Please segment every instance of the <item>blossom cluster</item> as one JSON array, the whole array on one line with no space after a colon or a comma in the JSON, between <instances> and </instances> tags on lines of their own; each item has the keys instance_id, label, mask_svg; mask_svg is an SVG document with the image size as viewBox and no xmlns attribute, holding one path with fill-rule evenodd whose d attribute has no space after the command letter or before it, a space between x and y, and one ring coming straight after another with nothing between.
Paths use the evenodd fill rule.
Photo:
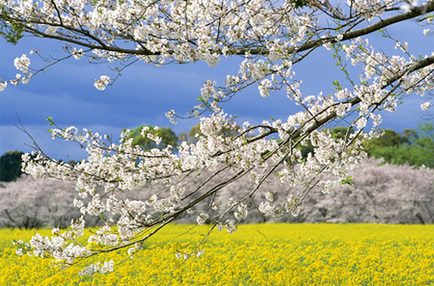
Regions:
<instances>
[{"instance_id":1,"label":"blossom cluster","mask_svg":"<svg viewBox=\"0 0 434 286\"><path fill-rule=\"evenodd\" d=\"M23 155L23 170L37 178L46 177L76 181L77 199L73 202L83 215L72 223L72 229L50 239L37 236L21 252L32 252L38 256L49 256L68 263L100 253L95 244L107 251L126 247L130 256L146 240L163 227L183 215L196 215L197 224L213 224L219 230L236 231L239 224L255 209L264 216L277 217L288 214L297 215L301 203L315 186L321 187L324 193L332 193L348 182L348 172L365 157L362 146L364 140L377 136L377 127L381 122L380 110L394 111L402 98L412 93L423 96L434 91L434 54L416 57L409 52L411 45L397 41L385 34L397 47L395 55L376 50L365 37L375 29L385 28L403 18L410 19L434 11L434 2L428 1L399 17L395 15L401 1L364 0L330 5L329 1L275 1L265 0L243 1L153 1L60 1L43 2L21 1L0 1L1 13L28 33L70 42L65 49L75 60L87 56L92 60L105 60L127 66L135 61L156 65L174 62L182 63L204 61L211 67L218 64L222 56L238 55L243 57L237 74L229 74L221 86L215 81L206 81L201 91L200 103L189 112L191 116L200 117L200 133L194 142L181 142L176 152L170 145L162 149L143 150L138 146L134 146L128 130L122 133L120 142L85 129L80 132L74 127L52 129L52 137L76 142L88 152L87 159L73 166L47 158L41 150L33 155ZM220 105L251 85L257 85L261 97L269 97L273 91L281 90L302 110L285 118L266 120L256 125L246 122L239 124L235 118L223 111ZM330 94L305 95L302 91L303 81L295 77L296 65L317 48L331 50L348 82L335 81ZM256 185L235 199L229 198L226 204L217 204L215 198L222 189L245 175ZM83 234L86 219L90 216L102 218L105 224L88 239L88 247L75 243ZM160 181L165 186L142 201L128 196L131 190ZM288 191L276 201L270 193L263 198L256 197L265 182L275 182ZM346 135L338 138L324 127L353 115ZM25 75L17 77L13 84L26 83L31 76L27 55L15 60L15 67ZM158 128L143 127L141 135L159 144ZM109 76L103 74L93 85L102 91L113 82ZM87 274L110 271L111 263L101 266L95 264L81 273ZM197 180L206 171L212 173L201 185L190 188L189 182ZM178 115L171 109L166 115L174 123ZM210 203L208 208L198 210L197 205L204 200ZM313 151L303 155L303 147L311 146ZM346 63L354 65L356 77ZM426 111L431 104L425 103L420 107ZM4 89L7 82L1 82L0 89ZM331 174L331 178L324 179L324 173ZM70 47L70 43L87 48ZM371 25L380 15L382 20ZM300 188L301 192L293 193L294 188Z\"/></svg>"},{"instance_id":2,"label":"blossom cluster","mask_svg":"<svg viewBox=\"0 0 434 286\"><path fill-rule=\"evenodd\" d=\"M250 133L251 125L238 126L232 118L221 110L207 118L202 118L200 126L202 134L196 143L182 142L178 154L174 154L170 146L162 150L156 149L145 151L136 146L131 145L132 139L127 139L128 131L122 135L123 141L118 145L105 141L101 135L85 130L81 133L74 127L52 130L53 137L57 137L87 145L88 159L72 167L66 164L46 159L39 153L31 160L29 153L23 156L23 169L36 177L45 176L77 180L78 195L82 198L91 197L86 206L80 199L74 200L74 205L80 209L83 216L72 224L72 230L51 239L35 236L29 248L39 255L48 253L58 260L73 262L73 258L80 258L92 254L86 247L68 245L68 240L80 237L83 233L86 216L107 217L107 223L87 240L89 244L96 243L109 248L137 243L136 237L139 233L148 232L157 225L163 225L169 220L190 208L197 202L206 198L223 188L222 184L203 186L188 191L178 180L185 180L189 176L197 177L202 170L216 170L216 175L225 170L233 172L235 177L249 173L251 180L258 185L251 193L256 192L272 171L278 169L279 182L283 185L303 185L308 190L312 183L312 178L317 178L315 184L323 184L330 192L346 178L346 170L351 168L365 156L360 149L361 140L351 137L355 142L349 147L344 139L334 139L328 131L305 131L305 141L316 147L316 156L310 155L303 160L300 151L290 145L297 146L289 131L300 129L299 123L291 121L284 124L280 122L265 122L256 136ZM199 225L210 222L216 223L219 230L226 228L229 233L236 231L236 225L248 215L248 206L251 195L247 195L239 201L229 200L226 213L218 217L212 216L207 212L201 212L197 219ZM155 182L160 180L164 181L168 191L162 194L152 194L146 202L126 198L121 200L116 194L127 192L148 182ZM291 196L285 204L284 209L295 215L303 194ZM262 202L258 210L266 215L281 216L269 199L265 208ZM277 129L286 145L282 145L275 140L266 138L267 127ZM336 183L321 182L321 173L325 170L336 175ZM159 141L156 130L144 127L142 133L152 140ZM236 137L226 136L223 130L237 130L240 135ZM97 185L104 185L103 193L97 191ZM234 219L227 218L232 209ZM116 221L106 216L118 217ZM215 203L211 208L216 209Z\"/></svg>"},{"instance_id":3,"label":"blossom cluster","mask_svg":"<svg viewBox=\"0 0 434 286\"><path fill-rule=\"evenodd\" d=\"M110 83L110 77L106 76L107 75L102 75L99 80L95 80L95 85L94 83L95 88L96 88L101 91L105 90L106 86ZM79 57L79 54L74 54L75 57Z\"/></svg>"},{"instance_id":4,"label":"blossom cluster","mask_svg":"<svg viewBox=\"0 0 434 286\"><path fill-rule=\"evenodd\" d=\"M20 58L16 58L14 61L14 66L23 74L17 73L15 79L14 79L10 81L12 84L16 86L20 83L27 84L30 79L33 75L30 71L30 65L31 61L30 60L25 53ZM6 88L7 84L7 82L3 82L1 86L2 90Z\"/></svg>"},{"instance_id":5,"label":"blossom cluster","mask_svg":"<svg viewBox=\"0 0 434 286\"><path fill-rule=\"evenodd\" d=\"M92 61L104 59L110 62L138 59L150 64L160 65L174 61L182 63L198 61L206 61L210 67L218 64L221 56L242 55L248 53L265 55L267 59L276 63L282 60L296 60L301 57L297 54L303 45L331 47L333 43L341 41L343 37L342 33L330 34L331 30L339 30L343 27L350 26L359 19L364 20L371 20L401 7L401 0L387 0L345 1L348 3L334 3L332 7L328 2L310 1L302 4L292 1L279 2L267 0L245 1L194 1L190 3L167 1L100 1L89 3L83 0L38 3L31 1L1 1L2 9L8 16L5 23L19 23L26 32L42 37L53 37L67 42L65 50L77 60L87 54ZM337 17L339 24L335 27L324 27L320 25L324 20L325 16L332 24ZM421 10L420 14L430 12L433 8L430 3L425 3L426 8ZM86 51L70 46L72 44L90 48ZM309 8L311 12L307 13L299 8ZM100 89L105 85L95 84L96 88ZM28 82L30 75L24 78L24 82ZM429 29L424 29L425 34L429 34ZM11 81L17 84L20 78ZM431 21L427 16L426 21Z\"/></svg>"}]
</instances>

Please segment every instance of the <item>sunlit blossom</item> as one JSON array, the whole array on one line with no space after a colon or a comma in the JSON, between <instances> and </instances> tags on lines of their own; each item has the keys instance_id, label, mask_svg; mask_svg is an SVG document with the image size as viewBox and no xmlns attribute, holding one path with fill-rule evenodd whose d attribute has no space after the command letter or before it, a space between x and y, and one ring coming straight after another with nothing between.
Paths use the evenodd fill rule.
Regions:
<instances>
[{"instance_id":1,"label":"sunlit blossom","mask_svg":"<svg viewBox=\"0 0 434 286\"><path fill-rule=\"evenodd\" d=\"M159 149L145 150L133 145L129 130L120 135L120 141L87 129L81 131L73 127L51 129L51 137L75 142L88 153L87 158L73 166L47 158L43 150L23 156L23 170L36 178L48 177L76 182L77 198L71 203L80 214L67 231L53 230L53 237L35 235L23 251L39 257L52 257L71 265L91 255L96 244L107 252L124 248L128 255L136 255L132 245L147 235L186 215L191 215L198 225L214 224L219 231L236 232L240 223L253 213L272 218L299 214L302 202L313 187L320 187L327 195L336 192L349 178L348 171L364 159L363 142L376 136L381 119L380 112L396 110L402 99L411 94L422 96L433 92L434 55L411 55L412 45L386 33L388 27L402 20L419 20L428 25L431 20L423 15L434 11L432 2L368 1L325 1L315 4L308 1L169 1L23 1L2 1L2 15L8 15L7 26L29 35L58 39L65 43L66 58L79 59L86 55L91 63L108 62L115 76L101 75L94 83L95 88L102 91L115 82L125 68L136 62L159 66L171 63L183 64L201 61L212 67L217 66L222 57L236 56L241 58L236 71L229 71L223 80L205 80L196 105L187 113L186 117L200 117L199 131L193 140L181 142L177 148L169 146ZM291 104L301 107L298 111L283 118L259 119L260 124L238 122L236 116L226 113L221 104L251 86L257 91L252 96L269 97L271 92L281 90ZM345 80L338 79L313 94L306 94L301 74L296 74L300 62L311 56L319 46L345 74ZM19 72L13 79L1 80L0 91L9 83L16 86L27 83L36 74L57 63L55 59L45 58L43 67L31 68L29 58L24 54L13 62ZM348 127L356 128L357 133L346 139L338 138L325 128L339 122L348 122ZM78 243L90 218L102 219L104 225L98 228L89 239L89 248ZM241 178L248 178L252 185L232 193L217 204L214 198ZM102 264L97 262L85 268L80 275L111 272L114 264L111 260ZM130 196L132 191L145 185L155 186L162 183L160 188L140 200ZM265 193L264 186L269 181L288 191L282 196ZM371 28L378 29L389 42L381 45L370 42ZM155 130L144 128L141 134L158 144L162 141ZM175 251L186 260L203 253ZM165 114L174 124L180 116L173 109ZM194 185L203 174L211 174L203 184ZM303 155L302 146L311 146L315 151ZM427 101L420 107L426 111L432 105ZM206 208L198 207L200 202L207 202ZM40 56L42 52L34 50L31 54ZM314 62L312 69L322 63ZM399 8L405 11L397 15Z\"/></svg>"},{"instance_id":2,"label":"sunlit blossom","mask_svg":"<svg viewBox=\"0 0 434 286\"><path fill-rule=\"evenodd\" d=\"M424 109L424 111L429 109L432 105L430 102L426 102L422 104L420 105L422 106L420 106L423 111Z\"/></svg>"},{"instance_id":3,"label":"sunlit blossom","mask_svg":"<svg viewBox=\"0 0 434 286\"><path fill-rule=\"evenodd\" d=\"M95 85L94 83L95 88L96 88L101 91L105 90L106 86L110 83L110 77L103 75L97 80L95 80Z\"/></svg>"}]
</instances>

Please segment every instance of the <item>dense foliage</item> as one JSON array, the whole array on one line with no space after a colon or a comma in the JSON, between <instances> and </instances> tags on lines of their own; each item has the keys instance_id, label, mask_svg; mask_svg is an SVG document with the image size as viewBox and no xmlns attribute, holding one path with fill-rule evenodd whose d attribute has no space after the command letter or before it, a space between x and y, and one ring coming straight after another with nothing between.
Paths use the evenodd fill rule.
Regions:
<instances>
[{"instance_id":1,"label":"dense foliage","mask_svg":"<svg viewBox=\"0 0 434 286\"><path fill-rule=\"evenodd\" d=\"M392 164L408 164L420 167L421 166L425 166L430 168L434 168L434 128L432 122L426 122L423 124L419 124L418 130L406 129L400 134L392 130L385 130L384 136L370 140L365 143L365 149L368 155L372 157L384 159L385 162Z\"/></svg>"},{"instance_id":2,"label":"dense foliage","mask_svg":"<svg viewBox=\"0 0 434 286\"><path fill-rule=\"evenodd\" d=\"M21 162L22 164L21 156L25 153L18 151L8 151L0 157L0 181L3 181L7 182L14 181L21 176L22 173L21 168Z\"/></svg>"}]
</instances>

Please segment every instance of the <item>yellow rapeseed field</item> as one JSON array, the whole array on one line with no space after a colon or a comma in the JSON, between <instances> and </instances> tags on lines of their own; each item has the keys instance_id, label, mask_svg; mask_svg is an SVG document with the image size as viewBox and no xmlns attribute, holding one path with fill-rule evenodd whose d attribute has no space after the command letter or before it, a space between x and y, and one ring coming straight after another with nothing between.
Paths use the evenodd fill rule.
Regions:
<instances>
[{"instance_id":1,"label":"yellow rapeseed field","mask_svg":"<svg viewBox=\"0 0 434 286\"><path fill-rule=\"evenodd\" d=\"M312 224L258 224L256 225L240 225L238 231L231 235L226 232L213 232L202 248L205 252L201 257L193 257L187 260L177 258L175 254L193 251L198 241L207 230L207 226L194 227L183 225L170 225L145 245L145 249L137 254L132 259L115 253L89 260L65 270L50 266L51 261L16 255L11 239L28 239L36 232L4 229L0 231L0 285L183 285L434 285L434 225L428 225ZM115 272L90 276L79 276L77 272L93 262L115 260ZM51 230L38 230L40 234L51 235Z\"/></svg>"}]
</instances>

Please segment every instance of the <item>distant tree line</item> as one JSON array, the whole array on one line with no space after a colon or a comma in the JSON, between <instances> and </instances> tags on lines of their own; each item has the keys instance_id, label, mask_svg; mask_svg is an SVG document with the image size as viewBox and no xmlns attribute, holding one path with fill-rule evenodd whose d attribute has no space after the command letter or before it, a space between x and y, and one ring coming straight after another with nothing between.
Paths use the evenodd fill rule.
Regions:
<instances>
[{"instance_id":1,"label":"distant tree line","mask_svg":"<svg viewBox=\"0 0 434 286\"><path fill-rule=\"evenodd\" d=\"M271 219L266 217L258 211L254 211L241 223L262 223L270 221L296 223L368 223L409 224L434 224L434 169L421 168L417 169L408 165L396 166L392 169L389 164L380 165L380 160L370 158L362 162L349 173L353 178L353 185L342 185L339 191L329 194L323 194L318 188L312 191L309 198L300 206L300 214L296 217L288 216L278 219ZM72 219L76 219L81 216L80 208L74 207L71 203L77 195L75 182L69 181L53 180L46 178L35 180L29 175L24 175L15 182L4 182L0 188L0 228L16 228L29 229L45 227L54 227L65 228L69 226ZM252 187L254 183L250 181L248 177L244 177L230 186L212 200L220 207L231 198L238 200L242 195L242 190ZM123 193L119 196L133 200L147 200L153 194L162 195L170 190L162 183L145 185L138 189ZM256 194L257 198L272 194L273 198L286 197L288 189L272 182L266 182L263 189ZM196 217L182 214L176 222L192 224L196 222ZM97 217L85 217L89 227L101 225L105 222ZM201 203L191 210L199 214L203 210L209 208L210 199ZM190 182L189 187L194 189L205 181L207 173L197 179ZM214 177L215 182L225 181L226 175ZM219 215L224 210L219 209L213 210L213 215ZM86 206L91 198L85 198L83 202ZM96 191L103 193L104 189L100 188ZM105 217L112 216L106 212Z\"/></svg>"},{"instance_id":2,"label":"distant tree line","mask_svg":"<svg viewBox=\"0 0 434 286\"><path fill-rule=\"evenodd\" d=\"M418 125L417 129L404 129L403 132L396 132L390 129L384 130L384 134L381 137L366 141L364 145L368 156L379 159L383 158L385 163L399 165L406 164L419 167L424 166L428 168L434 168L434 127L432 122L425 122ZM164 149L169 145L176 149L180 141L196 142L199 136L203 136L198 125L192 127L190 131L180 133L179 137L172 131L170 127L165 128L163 127L158 128L155 133L162 141L158 144L149 138L145 137L141 135L141 130L147 126L150 130L154 130L155 126L146 125L142 125L131 131L129 138L133 138L133 145L137 145L146 150L150 150L154 148ZM16 151L7 151L0 159L0 181L8 182L14 181L21 176L21 156L24 152ZM353 133L354 129L343 127L336 127L331 129L331 133L337 138L347 138L348 133ZM309 144L301 147L303 156L307 156L310 153L315 154L314 147ZM78 162L71 160L67 163L73 165ZM222 131L223 136L229 135Z\"/></svg>"},{"instance_id":3,"label":"distant tree line","mask_svg":"<svg viewBox=\"0 0 434 286\"><path fill-rule=\"evenodd\" d=\"M427 122L423 124L419 123L417 130L410 129L406 129L401 133L397 133L392 130L385 130L384 135L378 138L365 142L365 150L369 157L379 158L383 158L386 163L400 165L407 163L410 165L419 167L424 166L430 168L434 168L434 128L432 122Z\"/></svg>"},{"instance_id":4,"label":"distant tree line","mask_svg":"<svg viewBox=\"0 0 434 286\"><path fill-rule=\"evenodd\" d=\"M354 170L354 185L345 185L343 191L331 194L325 199L321 192L316 192L303 205L300 214L297 218L290 217L281 222L304 222L411 223L434 223L432 172L434 168L434 128L432 123L419 124L416 130L408 129L398 132L389 129L384 131L383 136L365 142L365 150L371 159L364 162ZM69 203L76 196L75 183L44 179L36 180L27 175L17 181L21 174L21 151L10 151L1 156L0 177L4 183L0 185L0 227L24 228L29 229L50 226L66 228L72 219L81 216L80 211ZM177 148L180 141L196 141L199 136L204 136L201 132L199 126L195 126L187 133L182 133L178 136L169 128L159 128L153 133L162 138L160 144L141 135L142 125L132 131L128 139L133 139L134 144L146 149L172 147ZM131 199L146 199L154 192L165 192L164 186L154 185L127 193ZM222 194L215 202L223 204L230 197L237 198L241 188L248 188L250 183L246 178ZM346 139L354 130L343 127L336 127L329 130L335 138ZM255 212L246 223L255 223L268 221L259 212ZM308 143L301 147L302 155L315 154L315 148ZM381 158L386 164L406 165L391 169L388 165L382 166L373 158ZM271 187L267 189L272 192L274 197L280 196L282 190ZM89 221L89 226L101 225L103 221L96 219ZM180 217L180 223L195 223L187 217ZM338 202L342 205L338 208L330 208L333 202ZM416 170L413 166L423 166L429 167ZM206 208L207 202L197 208ZM75 161L71 160L66 163L74 165ZM57 205L59 201L66 202L61 206ZM229 135L222 131L222 136ZM147 127L154 130L153 126Z\"/></svg>"}]
</instances>

